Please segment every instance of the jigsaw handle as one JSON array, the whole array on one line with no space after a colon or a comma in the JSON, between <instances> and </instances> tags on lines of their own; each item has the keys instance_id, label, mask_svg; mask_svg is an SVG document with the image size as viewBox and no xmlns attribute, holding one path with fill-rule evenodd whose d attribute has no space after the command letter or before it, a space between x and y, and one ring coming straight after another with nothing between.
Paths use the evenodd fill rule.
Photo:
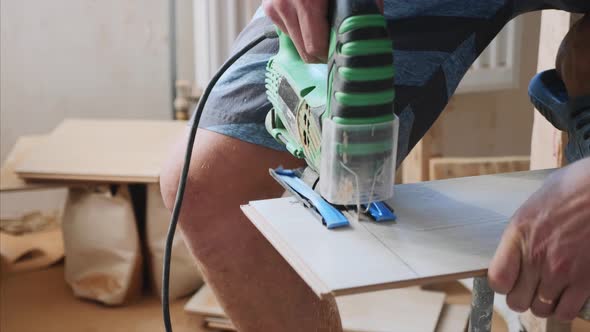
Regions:
<instances>
[{"instance_id":1,"label":"jigsaw handle","mask_svg":"<svg viewBox=\"0 0 590 332\"><path fill-rule=\"evenodd\" d=\"M335 118L381 122L393 116L394 90L394 75L392 42L388 35L386 21L377 5L375 0L332 0L331 5L331 22L332 26L330 39L328 71L329 118Z\"/></svg>"}]
</instances>

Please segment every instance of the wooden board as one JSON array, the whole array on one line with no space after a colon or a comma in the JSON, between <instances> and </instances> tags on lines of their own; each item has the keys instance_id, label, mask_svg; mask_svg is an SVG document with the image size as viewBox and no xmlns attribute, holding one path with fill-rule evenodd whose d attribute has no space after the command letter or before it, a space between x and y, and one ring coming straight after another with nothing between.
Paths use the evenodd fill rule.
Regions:
<instances>
[{"instance_id":1,"label":"wooden board","mask_svg":"<svg viewBox=\"0 0 590 332\"><path fill-rule=\"evenodd\" d=\"M27 179L78 181L141 183L157 183L160 170L175 139L185 131L186 122L170 121L127 120L82 120L70 119L63 122L38 146L22 161L16 165L16 173Z\"/></svg>"},{"instance_id":2,"label":"wooden board","mask_svg":"<svg viewBox=\"0 0 590 332\"><path fill-rule=\"evenodd\" d=\"M383 289L396 288L484 275L508 220L517 208L538 188L551 170L536 171L471 177L396 186L395 196L389 203L395 210L398 217L397 223L351 222L351 227L334 231L328 230L305 208L293 198L284 198L251 202L242 208L250 220L319 296L353 294Z\"/></svg>"},{"instance_id":3,"label":"wooden board","mask_svg":"<svg viewBox=\"0 0 590 332\"><path fill-rule=\"evenodd\" d=\"M26 158L32 150L36 148L39 144L45 140L47 136L22 136L17 141L4 162L0 170L0 191L12 191L51 187L53 185L35 182L27 182L18 176L15 171L16 165Z\"/></svg>"},{"instance_id":4,"label":"wooden board","mask_svg":"<svg viewBox=\"0 0 590 332\"><path fill-rule=\"evenodd\" d=\"M438 324L440 315L443 308L445 296L443 292L424 291L416 287L404 289L391 290L337 297L336 301L341 315L343 328L347 332L423 332L434 331ZM189 300L185 307L186 311L203 315L209 326L229 330L235 330L219 304L209 286L205 285ZM458 312L453 311L447 315L456 318ZM447 322L445 326L456 324L456 322Z\"/></svg>"},{"instance_id":5,"label":"wooden board","mask_svg":"<svg viewBox=\"0 0 590 332\"><path fill-rule=\"evenodd\" d=\"M484 175L503 173L524 171L529 170L530 161L530 157L526 156L509 156L505 157L488 157L466 158L432 158L429 162L429 180L439 180L460 177Z\"/></svg>"}]
</instances>

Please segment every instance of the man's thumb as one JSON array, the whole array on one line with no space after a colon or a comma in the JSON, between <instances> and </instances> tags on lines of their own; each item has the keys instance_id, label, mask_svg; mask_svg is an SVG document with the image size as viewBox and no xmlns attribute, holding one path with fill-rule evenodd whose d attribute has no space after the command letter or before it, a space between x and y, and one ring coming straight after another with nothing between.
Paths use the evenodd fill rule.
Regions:
<instances>
[{"instance_id":1,"label":"man's thumb","mask_svg":"<svg viewBox=\"0 0 590 332\"><path fill-rule=\"evenodd\" d=\"M488 278L490 285L497 293L506 294L510 292L516 283L520 270L522 262L521 240L522 239L515 227L509 226L503 234L501 241L491 262L488 271Z\"/></svg>"}]
</instances>

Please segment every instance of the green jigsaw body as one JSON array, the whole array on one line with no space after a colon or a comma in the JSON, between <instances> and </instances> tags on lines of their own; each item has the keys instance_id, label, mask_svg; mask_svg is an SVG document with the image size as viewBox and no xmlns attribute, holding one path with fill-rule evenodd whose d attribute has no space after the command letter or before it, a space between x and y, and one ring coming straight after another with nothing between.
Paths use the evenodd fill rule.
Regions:
<instances>
[{"instance_id":1,"label":"green jigsaw body","mask_svg":"<svg viewBox=\"0 0 590 332\"><path fill-rule=\"evenodd\" d=\"M307 162L314 170L319 171L319 157L321 142L320 118L312 116L311 109L324 111L326 107L327 68L325 64L307 64L302 60L297 52L293 43L286 34L279 32L280 46L280 51L268 61L267 68L266 87L268 99L273 104L273 109L266 118L266 127L269 133L278 141L284 145L290 153L299 158L305 158Z\"/></svg>"},{"instance_id":2,"label":"green jigsaw body","mask_svg":"<svg viewBox=\"0 0 590 332\"><path fill-rule=\"evenodd\" d=\"M366 168L368 163L374 163L372 171L378 173L383 166L389 167L392 150L395 154L396 132L388 124L397 124L397 119L393 112L393 104L395 96L393 85L394 70L392 56L392 44L387 34L385 20L376 7L374 0L352 1L339 0L334 3L329 49L329 60L327 64L307 64L302 60L290 38L279 30L279 52L269 60L267 65L266 84L267 96L273 107L266 119L266 128L273 137L284 145L290 153L299 158L304 158L309 166L319 174L321 167L322 146L327 137L336 137L334 145L328 145L334 152L329 155L347 170L356 172L355 166ZM321 132L328 121L331 128L336 127L334 136ZM359 190L358 176L354 172ZM380 157L384 161L379 164Z\"/></svg>"}]
</instances>

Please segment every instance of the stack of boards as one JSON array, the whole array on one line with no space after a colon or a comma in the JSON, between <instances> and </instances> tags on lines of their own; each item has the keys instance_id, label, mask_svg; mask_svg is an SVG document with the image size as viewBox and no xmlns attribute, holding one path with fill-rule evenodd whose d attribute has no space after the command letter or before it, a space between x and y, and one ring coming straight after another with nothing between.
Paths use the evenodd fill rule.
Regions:
<instances>
[{"instance_id":1,"label":"stack of boards","mask_svg":"<svg viewBox=\"0 0 590 332\"><path fill-rule=\"evenodd\" d=\"M467 325L469 310L469 305L453 304L445 304L445 293L423 290L417 287L389 290L336 297L336 300L342 320L343 327L346 332L453 332L464 331ZM222 309L209 286L205 285L189 300L185 307L186 311L201 316L206 328L213 330L230 331L237 331Z\"/></svg>"}]
</instances>

